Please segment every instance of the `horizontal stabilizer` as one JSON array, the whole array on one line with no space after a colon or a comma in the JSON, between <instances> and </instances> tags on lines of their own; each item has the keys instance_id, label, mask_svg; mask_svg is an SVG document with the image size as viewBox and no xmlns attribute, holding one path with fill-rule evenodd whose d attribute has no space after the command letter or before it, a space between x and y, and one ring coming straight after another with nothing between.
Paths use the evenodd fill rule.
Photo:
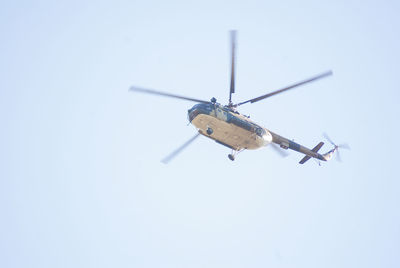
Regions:
<instances>
[{"instance_id":1,"label":"horizontal stabilizer","mask_svg":"<svg viewBox=\"0 0 400 268\"><path fill-rule=\"evenodd\" d=\"M317 153L324 144L325 143L321 142L311 150L314 152ZM311 156L307 155L298 163L303 164L309 160L310 158L311 160Z\"/></svg>"}]
</instances>

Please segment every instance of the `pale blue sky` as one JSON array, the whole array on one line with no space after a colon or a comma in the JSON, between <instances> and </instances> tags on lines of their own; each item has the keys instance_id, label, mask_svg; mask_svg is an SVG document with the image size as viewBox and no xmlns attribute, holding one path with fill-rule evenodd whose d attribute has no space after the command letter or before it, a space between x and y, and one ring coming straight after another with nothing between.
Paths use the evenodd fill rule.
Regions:
<instances>
[{"instance_id":1,"label":"pale blue sky","mask_svg":"<svg viewBox=\"0 0 400 268\"><path fill-rule=\"evenodd\" d=\"M206 1L3 1L0 10L0 216L0 267L398 267L400 263L400 187L398 165L400 38L399 3L393 1ZM269 148L241 153L234 163L227 159L228 149L202 137L197 140L167 166L159 161L195 134L195 128L187 123L187 111L194 103L127 92L132 84L204 99L215 97L221 102L227 102L229 83L229 29L238 29L236 101L249 99L331 69L333 76L256 104L243 105L241 111L273 131L309 147L317 145L325 131L336 141L350 143L352 151L342 151L343 162L332 161L319 166L313 160L302 166L297 163L303 156L294 152L283 160ZM331 148L325 145L321 152Z\"/></svg>"}]
</instances>

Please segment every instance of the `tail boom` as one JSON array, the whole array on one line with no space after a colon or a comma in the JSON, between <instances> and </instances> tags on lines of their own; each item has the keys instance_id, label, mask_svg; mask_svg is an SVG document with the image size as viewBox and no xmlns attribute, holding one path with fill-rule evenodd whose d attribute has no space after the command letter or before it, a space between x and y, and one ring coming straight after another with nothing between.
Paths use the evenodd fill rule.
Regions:
<instances>
[{"instance_id":1,"label":"tail boom","mask_svg":"<svg viewBox=\"0 0 400 268\"><path fill-rule=\"evenodd\" d=\"M285 149L290 149L307 155L298 163L303 164L309 160L309 159L314 158L318 159L322 161L326 161L327 159L322 155L318 153L319 149L325 144L321 142L311 150L295 142L281 136L270 131L269 131L274 139L271 141L277 144L282 148Z\"/></svg>"}]
</instances>

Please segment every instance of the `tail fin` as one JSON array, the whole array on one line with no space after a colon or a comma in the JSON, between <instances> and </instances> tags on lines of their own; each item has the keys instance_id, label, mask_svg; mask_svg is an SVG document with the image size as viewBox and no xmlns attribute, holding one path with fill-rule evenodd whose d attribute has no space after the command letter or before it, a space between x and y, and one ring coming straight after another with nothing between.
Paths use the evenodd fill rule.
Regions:
<instances>
[{"instance_id":1,"label":"tail fin","mask_svg":"<svg viewBox=\"0 0 400 268\"><path fill-rule=\"evenodd\" d=\"M318 152L320 148L324 145L324 142L321 142L310 151L312 151L316 153ZM303 164L309 160L310 158L311 160L311 156L307 155L299 162L299 164Z\"/></svg>"}]
</instances>

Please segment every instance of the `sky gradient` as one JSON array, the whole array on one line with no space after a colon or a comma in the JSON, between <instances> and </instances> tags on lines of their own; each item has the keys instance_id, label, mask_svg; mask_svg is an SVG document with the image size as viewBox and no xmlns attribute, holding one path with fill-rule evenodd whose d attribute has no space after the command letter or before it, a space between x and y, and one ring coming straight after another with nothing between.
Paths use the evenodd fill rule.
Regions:
<instances>
[{"instance_id":1,"label":"sky gradient","mask_svg":"<svg viewBox=\"0 0 400 268\"><path fill-rule=\"evenodd\" d=\"M249 1L3 1L0 10L0 149L0 267L400 267L400 185L398 171L399 96L400 42L398 31L400 5L395 1L336 1L332 3L317 1ZM343 162L331 161L320 166L311 160L304 165L297 164L303 156L293 151L288 158L282 158L270 148L242 152L233 163L226 158L230 150L202 136L167 166L159 161L197 133L187 120L187 111L194 103L128 92L130 85L143 86L206 100L215 97L222 103L227 103L229 88L229 31L237 28L237 66L235 103L270 92L327 70L333 70L333 76L255 104L242 105L240 111L272 131L310 148L324 140L321 133L326 132L337 143L347 142L352 148L341 152ZM332 149L327 143L320 151Z\"/></svg>"}]
</instances>

